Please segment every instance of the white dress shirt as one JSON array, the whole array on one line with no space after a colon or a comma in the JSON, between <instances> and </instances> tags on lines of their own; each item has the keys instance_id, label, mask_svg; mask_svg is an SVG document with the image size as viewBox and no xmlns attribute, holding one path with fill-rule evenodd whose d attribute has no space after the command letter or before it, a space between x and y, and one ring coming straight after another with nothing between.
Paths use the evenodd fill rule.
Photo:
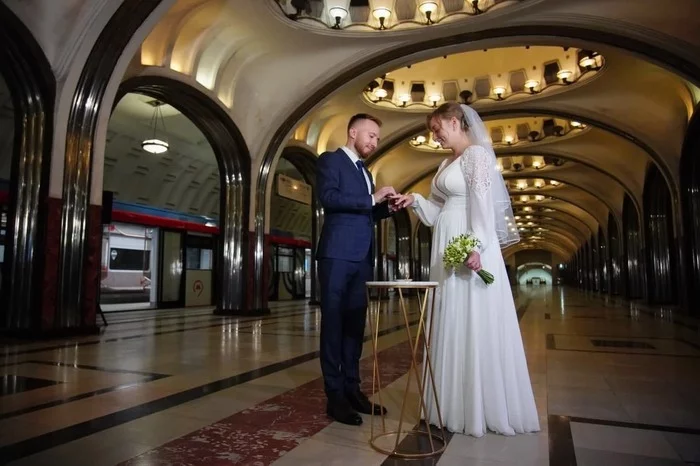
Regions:
<instances>
[{"instance_id":1,"label":"white dress shirt","mask_svg":"<svg viewBox=\"0 0 700 466\"><path fill-rule=\"evenodd\" d=\"M359 156L352 151L352 150L345 146L344 145L341 149L345 152L355 166L357 167L356 163L360 160ZM372 199L372 205L375 205L375 202L371 188L371 182L368 174L366 168L363 171L363 173L366 183L368 191Z\"/></svg>"}]
</instances>

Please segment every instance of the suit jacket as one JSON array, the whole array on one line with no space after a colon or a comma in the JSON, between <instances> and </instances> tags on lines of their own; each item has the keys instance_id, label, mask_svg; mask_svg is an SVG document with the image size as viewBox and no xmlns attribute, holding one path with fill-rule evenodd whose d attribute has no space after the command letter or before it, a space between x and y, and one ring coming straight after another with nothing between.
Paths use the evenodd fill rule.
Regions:
<instances>
[{"instance_id":1,"label":"suit jacket","mask_svg":"<svg viewBox=\"0 0 700 466\"><path fill-rule=\"evenodd\" d=\"M317 258L339 259L349 261L361 261L368 257L368 253L373 253L374 241L373 226L375 221L391 216L387 201L373 206L364 175L341 148L333 152L326 152L321 155L317 164L317 176L316 183L318 199L324 210L324 221L317 251ZM371 173L367 171L371 185L371 190L373 193L375 189Z\"/></svg>"}]
</instances>

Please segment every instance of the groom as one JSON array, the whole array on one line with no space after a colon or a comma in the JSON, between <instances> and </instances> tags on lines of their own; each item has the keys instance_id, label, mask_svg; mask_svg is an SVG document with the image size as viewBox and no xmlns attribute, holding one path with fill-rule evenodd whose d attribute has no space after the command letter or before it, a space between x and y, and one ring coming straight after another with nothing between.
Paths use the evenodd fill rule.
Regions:
<instances>
[{"instance_id":1,"label":"groom","mask_svg":"<svg viewBox=\"0 0 700 466\"><path fill-rule=\"evenodd\" d=\"M358 413L368 414L386 412L384 408L371 402L360 390L359 362L362 352L367 306L366 283L372 276L374 239L374 222L390 216L392 212L387 199L396 194L393 187L384 187L376 190L370 173L362 162L376 150L379 140L381 120L367 114L357 114L350 119L347 129L347 141L345 146L333 152L326 152L319 157L317 165L317 190L319 200L324 210L324 221L317 252L321 297L321 327L320 358L327 400L327 414L338 422L351 425L362 425L362 419Z\"/></svg>"}]
</instances>

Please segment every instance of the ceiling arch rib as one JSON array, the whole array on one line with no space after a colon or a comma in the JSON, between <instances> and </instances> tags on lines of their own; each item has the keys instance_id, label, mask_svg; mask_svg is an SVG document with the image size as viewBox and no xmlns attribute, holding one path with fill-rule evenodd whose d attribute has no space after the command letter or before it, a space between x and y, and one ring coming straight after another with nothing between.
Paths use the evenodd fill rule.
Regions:
<instances>
[{"instance_id":1,"label":"ceiling arch rib","mask_svg":"<svg viewBox=\"0 0 700 466\"><path fill-rule=\"evenodd\" d=\"M661 155L645 142L639 139L630 133L600 120L587 116L584 112L570 113L566 111L549 108L534 108L530 107L525 109L513 111L496 109L485 112L487 118L500 116L517 114L534 115L549 115L554 114L560 117L573 119L615 135L633 144L647 154L651 160L660 170L671 189L673 198L678 200L678 186L668 164Z\"/></svg>"},{"instance_id":2,"label":"ceiling arch rib","mask_svg":"<svg viewBox=\"0 0 700 466\"><path fill-rule=\"evenodd\" d=\"M623 141L636 145L651 161L660 161L661 157L649 147L629 134L596 120L592 120L578 115L564 114L553 111L541 109L532 109L522 112L494 110L481 112L481 116L486 122L490 119L503 119L530 115L545 116L549 115L581 122L593 127L597 130L607 132ZM409 127L397 134L389 137L368 160L366 165L370 168L399 145L425 131L425 123L421 122ZM517 150L504 147L495 149L499 154L508 155ZM583 162L592 161L590 157L576 157ZM565 154L577 154L576 152L571 151L561 151ZM580 143L580 141L569 141L572 145ZM601 170L605 170L602 166L598 165ZM524 151L520 147L517 152ZM555 140L558 146L559 141Z\"/></svg>"},{"instance_id":3,"label":"ceiling arch rib","mask_svg":"<svg viewBox=\"0 0 700 466\"><path fill-rule=\"evenodd\" d=\"M516 192L510 192L513 208L523 208L524 211L528 211L536 206L547 206L547 204L555 200L571 204L589 213L596 221L599 225L606 226L609 214L609 209L605 204L592 195L581 190L570 188L558 190L556 193L548 193L545 198L539 201L535 201L529 196L527 200L523 200L523 195Z\"/></svg>"},{"instance_id":4,"label":"ceiling arch rib","mask_svg":"<svg viewBox=\"0 0 700 466\"><path fill-rule=\"evenodd\" d=\"M518 227L524 226L536 230L541 227L548 226L560 227L563 226L565 230L571 233L574 238L582 244L591 236L586 228L583 232L576 223L571 222L571 219L558 216L557 217L540 213L535 213L535 214L523 216L524 215L515 215L515 217L521 217L515 219L515 225Z\"/></svg>"},{"instance_id":5,"label":"ceiling arch rib","mask_svg":"<svg viewBox=\"0 0 700 466\"><path fill-rule=\"evenodd\" d=\"M521 240L529 241L541 238L545 233L550 234L556 234L566 238L579 249L586 241L581 241L580 237L568 230L563 225L546 225L547 228L539 226L531 228L527 228L523 231L521 231Z\"/></svg>"},{"instance_id":6,"label":"ceiling arch rib","mask_svg":"<svg viewBox=\"0 0 700 466\"><path fill-rule=\"evenodd\" d=\"M552 211L559 212L573 216L585 224L590 232L591 237L601 226L598 219L588 211L572 202L567 202L559 199L553 198L544 205L536 209L532 209L529 211L541 211L547 213ZM608 219L609 222L610 217Z\"/></svg>"},{"instance_id":7,"label":"ceiling arch rib","mask_svg":"<svg viewBox=\"0 0 700 466\"><path fill-rule=\"evenodd\" d=\"M615 216L620 217L622 213L622 203L625 193L623 188L611 182L605 183L604 180L598 179L591 180L571 173L562 174L558 171L550 174L541 173L543 174L520 173L508 174L504 176L504 181L509 182L512 180L541 180L558 182L566 186L561 189L570 188L575 188L584 192L594 197L605 205L609 211L613 212ZM524 190L510 188L509 191L515 195L548 195L550 191L543 191L536 188ZM610 189L612 193L606 195L606 189ZM594 182L600 182L602 186L596 186ZM616 198L617 204L613 203L612 197Z\"/></svg>"},{"instance_id":8,"label":"ceiling arch rib","mask_svg":"<svg viewBox=\"0 0 700 466\"><path fill-rule=\"evenodd\" d=\"M533 218L542 218L549 219L563 223L575 230L580 235L583 237L589 237L592 235L592 231L586 223L566 212L560 210L552 209L550 205L550 211L547 212L539 211L532 212ZM528 217L522 215L519 217Z\"/></svg>"},{"instance_id":9,"label":"ceiling arch rib","mask_svg":"<svg viewBox=\"0 0 700 466\"><path fill-rule=\"evenodd\" d=\"M524 203L531 202L533 196L547 196L564 200L568 202L575 200L589 206L587 210L597 213L595 217L602 226L608 224L605 220L611 211L619 223L622 208L618 209L603 196L595 190L581 185L578 181L560 178L553 176L531 176L527 174L516 174L503 177L507 181L518 179L548 179L558 181L566 185L555 192L534 190L526 192L509 187L509 194L517 201L522 199ZM436 168L427 173L421 174L416 178L407 182L404 189L400 192L415 191L428 196L430 188L430 182L436 173ZM564 192L565 197L561 198Z\"/></svg>"},{"instance_id":10,"label":"ceiling arch rib","mask_svg":"<svg viewBox=\"0 0 700 466\"><path fill-rule=\"evenodd\" d=\"M552 158L574 163L595 171L601 175L609 178L622 188L628 194L634 199L641 200L642 186L636 183L638 176L631 180L628 179L624 180L619 177L619 172L616 167L610 168L609 166L615 163L608 158L602 157L608 167L604 166L602 163L598 165L588 159L593 159L597 158L588 154L595 153L600 154L600 152L590 151L585 158L578 155L573 155L562 153L557 145L556 150L534 151L527 151L507 152L504 150L497 154L498 158L511 157ZM648 162L644 162L639 168L641 172L646 166ZM534 173L541 173L537 169Z\"/></svg>"},{"instance_id":11,"label":"ceiling arch rib","mask_svg":"<svg viewBox=\"0 0 700 466\"><path fill-rule=\"evenodd\" d=\"M555 166L538 169L527 168L516 171L507 170L503 172L504 179L508 180L511 184L516 180L534 180L534 184L529 182L529 189L525 189L522 193L537 194L545 194L545 192L536 193L537 182L548 181L555 183L561 183L579 186L601 198L606 197L611 205L616 206L617 213L621 213L624 194L627 193L633 200L638 213L641 207L635 193L619 181L620 180L603 169L586 164L582 166L577 162L572 161L573 165L568 163L559 167ZM398 185L394 184L399 191L403 191L423 177L434 176L437 170L432 166L415 178ZM542 157L540 152L526 153L518 152L507 155L498 154L499 161L505 158L514 158L526 156ZM544 156L562 160L571 160L554 152L549 152ZM440 160L436 160L432 165L437 165ZM545 183L548 187L550 183Z\"/></svg>"},{"instance_id":12,"label":"ceiling arch rib","mask_svg":"<svg viewBox=\"0 0 700 466\"><path fill-rule=\"evenodd\" d=\"M562 188L552 192L547 192L542 200L535 200L530 193L526 195L516 191L509 191L514 212L531 212L541 208L546 208L551 203L560 202L561 206L557 205L558 208L567 210L579 215L584 212L587 223L592 231L597 231L600 225L606 226L610 210L604 203L592 195L582 190L569 188ZM429 194L431 181L435 173L433 169L430 173L421 175L408 183L402 192L418 192L425 196ZM565 204L571 204L576 209L566 209Z\"/></svg>"},{"instance_id":13,"label":"ceiling arch rib","mask_svg":"<svg viewBox=\"0 0 700 466\"><path fill-rule=\"evenodd\" d=\"M503 256L506 261L511 257L519 252L527 250L541 250L552 253L564 260L567 261L575 255L575 251L571 251L553 242L541 242L537 245L531 244L525 244L519 243L503 250Z\"/></svg>"},{"instance_id":14,"label":"ceiling arch rib","mask_svg":"<svg viewBox=\"0 0 700 466\"><path fill-rule=\"evenodd\" d=\"M540 248L544 245L553 243L558 246L563 250L567 251L566 258L574 255L576 251L580 249L579 245L566 236L554 231L548 231L539 236L537 240L522 239L518 244L524 246L528 246L532 248Z\"/></svg>"}]
</instances>

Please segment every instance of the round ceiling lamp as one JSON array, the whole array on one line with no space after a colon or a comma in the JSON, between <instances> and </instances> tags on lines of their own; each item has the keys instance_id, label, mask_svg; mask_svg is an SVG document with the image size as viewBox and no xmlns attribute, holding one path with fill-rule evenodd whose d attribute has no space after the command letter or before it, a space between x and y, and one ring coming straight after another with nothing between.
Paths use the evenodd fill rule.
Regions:
<instances>
[{"instance_id":1,"label":"round ceiling lamp","mask_svg":"<svg viewBox=\"0 0 700 466\"><path fill-rule=\"evenodd\" d=\"M168 150L169 146L167 142L157 139L147 139L149 140L144 140L141 144L143 150L150 153L155 154L160 154L165 152Z\"/></svg>"},{"instance_id":2,"label":"round ceiling lamp","mask_svg":"<svg viewBox=\"0 0 700 466\"><path fill-rule=\"evenodd\" d=\"M147 152L154 154L161 154L168 151L169 147L168 143L158 138L157 135L158 120L160 119L161 123L163 126L163 132L166 131L164 120L161 107L166 104L164 102L157 100L151 101L146 104L153 106L154 110L151 122L153 133L152 138L144 140L141 144L142 149Z\"/></svg>"}]
</instances>

